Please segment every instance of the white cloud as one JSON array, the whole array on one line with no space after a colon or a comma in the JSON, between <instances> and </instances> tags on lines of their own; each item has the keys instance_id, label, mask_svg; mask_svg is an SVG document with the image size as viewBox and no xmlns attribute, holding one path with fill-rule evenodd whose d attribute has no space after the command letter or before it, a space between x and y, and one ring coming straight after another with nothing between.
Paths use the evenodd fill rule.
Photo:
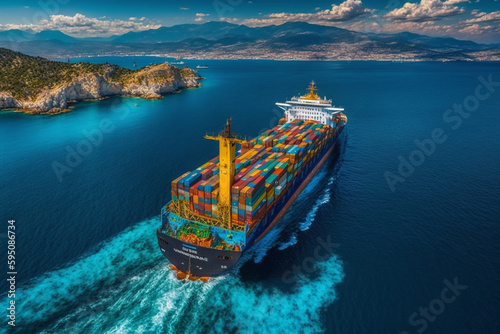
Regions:
<instances>
[{"instance_id":1,"label":"white cloud","mask_svg":"<svg viewBox=\"0 0 500 334\"><path fill-rule=\"evenodd\" d=\"M349 20L362 15L371 13L375 10L365 8L363 5L361 0L347 0L337 6L332 4L332 9L318 12L323 16L319 18L331 21L344 21Z\"/></svg>"},{"instance_id":2,"label":"white cloud","mask_svg":"<svg viewBox=\"0 0 500 334\"><path fill-rule=\"evenodd\" d=\"M471 24L467 21L460 21L444 24L434 21L391 21L387 22L381 20L376 22L368 21L346 22L338 26L347 29L362 32L391 33L406 32L411 32L425 35L438 37L447 36L465 40L473 40L482 43L498 43L498 37L500 33L500 26L490 25Z\"/></svg>"},{"instance_id":3,"label":"white cloud","mask_svg":"<svg viewBox=\"0 0 500 334\"><path fill-rule=\"evenodd\" d=\"M406 3L400 8L395 9L384 15L384 18L393 20L404 21L426 21L435 20L444 17L452 16L464 13L464 9L453 5L464 2L468 2L468 0L447 0L443 1L439 0L421 0L421 3Z\"/></svg>"},{"instance_id":4,"label":"white cloud","mask_svg":"<svg viewBox=\"0 0 500 334\"><path fill-rule=\"evenodd\" d=\"M241 20L237 18L222 17L218 20L221 21L232 23L237 23Z\"/></svg>"},{"instance_id":5,"label":"white cloud","mask_svg":"<svg viewBox=\"0 0 500 334\"><path fill-rule=\"evenodd\" d=\"M496 12L486 13L482 12L480 13L476 12L475 14L476 18L466 20L467 23L472 23L489 22L500 21L500 11L494 11Z\"/></svg>"},{"instance_id":6,"label":"white cloud","mask_svg":"<svg viewBox=\"0 0 500 334\"><path fill-rule=\"evenodd\" d=\"M189 8L185 7L181 7L178 9L183 10L189 10Z\"/></svg>"},{"instance_id":7,"label":"white cloud","mask_svg":"<svg viewBox=\"0 0 500 334\"><path fill-rule=\"evenodd\" d=\"M347 21L366 14L372 13L374 10L364 7L361 0L346 0L338 5L332 5L332 9L320 10L314 13L273 13L266 15L264 19L249 19L242 21L243 24L251 26L262 26L275 24L278 25L286 22L303 21L310 23L321 24L332 22Z\"/></svg>"},{"instance_id":8,"label":"white cloud","mask_svg":"<svg viewBox=\"0 0 500 334\"><path fill-rule=\"evenodd\" d=\"M459 30L460 32L464 33L471 34L475 35L478 34L481 29L481 26L477 24L472 24L474 25L467 26Z\"/></svg>"},{"instance_id":9,"label":"white cloud","mask_svg":"<svg viewBox=\"0 0 500 334\"><path fill-rule=\"evenodd\" d=\"M498 37L499 32L500 34L500 26L496 25L485 25L487 26L477 24L473 24L464 27L458 30L458 33L468 37L472 36L473 38L475 37L479 37L481 38L485 36L491 36L492 38L492 42L494 41L493 37L496 36ZM496 42L498 42L498 38L497 40L496 38Z\"/></svg>"},{"instance_id":10,"label":"white cloud","mask_svg":"<svg viewBox=\"0 0 500 334\"><path fill-rule=\"evenodd\" d=\"M37 24L6 24L0 25L0 30L18 29L23 30L29 30L37 32L44 30L59 30L69 35L77 37L85 37L106 36L118 34L123 34L132 31L140 31L159 28L161 25L148 22L146 19L137 21L136 18L130 18L130 20L125 20L97 18L88 17L78 13L73 16L59 15L51 15L49 19L43 19Z\"/></svg>"},{"instance_id":11,"label":"white cloud","mask_svg":"<svg viewBox=\"0 0 500 334\"><path fill-rule=\"evenodd\" d=\"M200 22L204 21L204 18L210 15L211 14L201 13L196 13L196 16L195 21Z\"/></svg>"}]
</instances>

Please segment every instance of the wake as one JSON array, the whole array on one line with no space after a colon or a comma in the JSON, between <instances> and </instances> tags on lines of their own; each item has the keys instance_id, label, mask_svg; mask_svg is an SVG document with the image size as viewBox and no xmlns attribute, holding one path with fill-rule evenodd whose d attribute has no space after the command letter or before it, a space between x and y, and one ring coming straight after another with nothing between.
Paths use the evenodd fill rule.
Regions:
<instances>
[{"instance_id":1,"label":"wake","mask_svg":"<svg viewBox=\"0 0 500 334\"><path fill-rule=\"evenodd\" d=\"M305 333L321 332L320 310L335 300L335 287L343 278L342 265L335 255L318 265L319 277L313 280L303 280L294 293L288 294L275 289L267 290L260 284L248 286L242 283L237 275L228 275L211 280L207 283L177 280L158 249L154 231L158 224L157 219L149 219L138 224L105 243L94 253L82 258L65 268L50 272L32 281L19 290L19 321L18 332L63 333L216 333L222 331L244 333L281 333L303 327ZM245 253L239 266L247 261L257 259L270 249L280 233L274 230L259 242L259 247Z\"/></svg>"},{"instance_id":2,"label":"wake","mask_svg":"<svg viewBox=\"0 0 500 334\"><path fill-rule=\"evenodd\" d=\"M339 176L344 159L345 145L345 139L339 139L340 149L340 153L332 171L328 171L328 165L326 164L321 168L305 189L304 189L283 219L285 221L296 215L295 210L304 204L314 191L321 193L314 204L309 210L304 220L299 223L298 228L291 226L294 231L286 242L283 242L278 245L278 250L283 250L297 244L299 232L303 232L309 229L314 222L318 211L321 207L330 202L331 196L331 190L332 186ZM328 177L327 182L324 181Z\"/></svg>"},{"instance_id":3,"label":"wake","mask_svg":"<svg viewBox=\"0 0 500 334\"><path fill-rule=\"evenodd\" d=\"M335 254L327 260L317 264L318 275L313 279L302 279L293 293L285 293L276 288L265 288L263 284L245 284L238 278L238 270L248 261L261 262L271 248L275 247L286 224L279 224L255 246L245 253L230 274L213 279L207 283L177 280L158 248L155 231L159 224L159 216L143 221L98 246L95 251L62 268L45 274L32 280L18 289L18 321L17 332L66 333L172 333L239 332L274 333L293 332L300 328L306 333L322 332L320 311L336 299L335 287L344 278L342 263ZM300 224L300 230L304 231L313 223L317 210L330 200L330 186L336 178L338 170L328 179L327 186L308 213L305 221ZM323 169L303 192L310 193L318 186L328 173ZM278 245L278 249L283 250L298 242L295 234L287 243Z\"/></svg>"},{"instance_id":4,"label":"wake","mask_svg":"<svg viewBox=\"0 0 500 334\"><path fill-rule=\"evenodd\" d=\"M334 256L318 265L319 277L311 281L303 281L293 294L286 294L277 290L266 290L260 285L247 286L240 281L238 275L228 275L211 280L207 283L178 281L159 252L154 231L158 224L156 218L142 222L102 245L97 251L64 268L45 274L19 289L19 307L18 332L65 333L186 333L217 332L224 328L231 332L258 332L281 333L303 327L305 332L321 332L319 311L335 299L334 286L343 280L342 263ZM239 266L248 260L261 258L273 244L280 232L273 230L254 251L246 252Z\"/></svg>"}]
</instances>

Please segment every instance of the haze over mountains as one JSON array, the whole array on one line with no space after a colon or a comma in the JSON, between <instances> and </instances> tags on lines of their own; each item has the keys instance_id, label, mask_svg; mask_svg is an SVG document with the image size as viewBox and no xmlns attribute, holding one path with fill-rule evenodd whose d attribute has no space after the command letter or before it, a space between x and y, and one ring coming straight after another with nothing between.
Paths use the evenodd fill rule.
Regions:
<instances>
[{"instance_id":1,"label":"haze over mountains","mask_svg":"<svg viewBox=\"0 0 500 334\"><path fill-rule=\"evenodd\" d=\"M290 22L278 26L274 25L254 28L223 22L213 22L202 24L186 24L138 32L130 32L120 36L89 38L75 38L58 31L45 31L34 33L12 30L0 32L0 46L28 54L52 58L86 56L109 55L157 54L184 57L205 58L257 58L280 59L335 60L450 60L500 60L500 46L480 44L474 42L442 37L432 37L410 33L386 34L362 33L329 26L315 25L303 22Z\"/></svg>"}]
</instances>

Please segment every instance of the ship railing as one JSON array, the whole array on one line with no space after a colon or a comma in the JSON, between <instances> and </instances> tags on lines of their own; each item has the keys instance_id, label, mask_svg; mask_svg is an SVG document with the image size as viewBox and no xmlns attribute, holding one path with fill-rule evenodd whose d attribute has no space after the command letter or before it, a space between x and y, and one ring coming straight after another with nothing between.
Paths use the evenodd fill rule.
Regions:
<instances>
[{"instance_id":1,"label":"ship railing","mask_svg":"<svg viewBox=\"0 0 500 334\"><path fill-rule=\"evenodd\" d=\"M171 201L169 202L165 205L162 207L161 212L161 217L164 218L162 217L166 214L165 213L169 211L169 206L170 208Z\"/></svg>"},{"instance_id":2,"label":"ship railing","mask_svg":"<svg viewBox=\"0 0 500 334\"><path fill-rule=\"evenodd\" d=\"M161 217L160 219L162 223L162 229L163 227L163 220L165 216L170 210L171 204L172 203L171 201L169 202L165 205L162 207L161 212Z\"/></svg>"}]
</instances>

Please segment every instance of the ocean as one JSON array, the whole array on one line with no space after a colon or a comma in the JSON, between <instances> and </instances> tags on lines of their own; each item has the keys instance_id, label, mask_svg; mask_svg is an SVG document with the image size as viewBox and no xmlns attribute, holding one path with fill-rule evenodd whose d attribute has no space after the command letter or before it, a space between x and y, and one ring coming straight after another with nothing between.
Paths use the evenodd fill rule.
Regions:
<instances>
[{"instance_id":1,"label":"ocean","mask_svg":"<svg viewBox=\"0 0 500 334\"><path fill-rule=\"evenodd\" d=\"M500 68L496 62L322 62L250 60L185 60L187 66L206 65L210 68L200 70L203 86L153 101L121 96L73 104L71 112L53 116L31 115L8 111L0 111L0 183L1 247L7 255L7 220L16 220L16 328L7 325L5 316L0 331L26 333L461 333L500 333L500 149ZM234 133L251 138L276 125L282 114L273 104L304 92L311 79L316 81L320 95L332 98L335 105L344 107L348 122L331 157L274 230L248 252L232 272L207 283L177 281L160 251L155 237L161 206L169 201L171 180L216 156L219 147L202 136L222 129L226 119L232 116ZM132 57L99 57L79 60L113 63L131 68ZM158 57L135 57L138 67L166 60ZM3 313L8 306L6 279L0 284Z\"/></svg>"}]
</instances>

